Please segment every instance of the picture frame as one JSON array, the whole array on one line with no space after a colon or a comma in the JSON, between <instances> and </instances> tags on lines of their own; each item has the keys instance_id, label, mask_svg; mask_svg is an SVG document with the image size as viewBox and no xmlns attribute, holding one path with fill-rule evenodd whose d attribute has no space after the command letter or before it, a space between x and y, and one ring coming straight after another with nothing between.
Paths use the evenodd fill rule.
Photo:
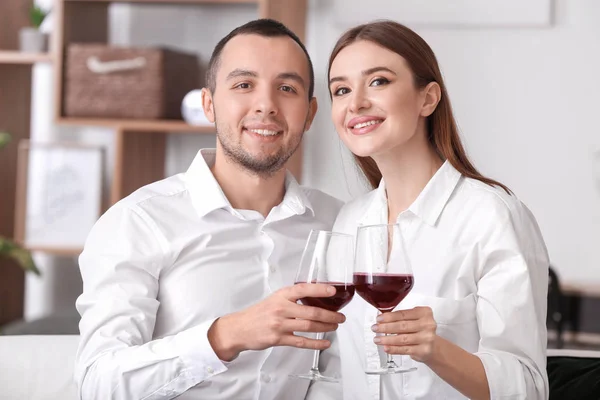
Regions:
<instances>
[{"instance_id":1,"label":"picture frame","mask_svg":"<svg viewBox=\"0 0 600 400\"><path fill-rule=\"evenodd\" d=\"M382 10L385 10L385 17L415 28L469 28L473 29L494 28L550 28L553 24L554 0L488 0L484 1L476 0L456 0L452 1L442 0L371 0L367 2L357 3L352 7L348 7L345 0L333 0L334 8L332 12L336 19L335 24L339 27L345 29L351 26L382 18Z\"/></svg>"},{"instance_id":2,"label":"picture frame","mask_svg":"<svg viewBox=\"0 0 600 400\"><path fill-rule=\"evenodd\" d=\"M67 255L77 255L82 251L87 235L101 214L104 207L103 182L104 176L105 152L102 147L70 143L36 143L23 139L19 142L18 153L16 206L15 219L15 240L28 250Z\"/></svg>"}]
</instances>

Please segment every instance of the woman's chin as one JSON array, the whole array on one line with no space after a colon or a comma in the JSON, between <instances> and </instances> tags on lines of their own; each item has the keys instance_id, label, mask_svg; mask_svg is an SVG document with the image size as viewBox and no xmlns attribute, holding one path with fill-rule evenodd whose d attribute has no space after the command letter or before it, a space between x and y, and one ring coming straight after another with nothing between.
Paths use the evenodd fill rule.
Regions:
<instances>
[{"instance_id":1,"label":"woman's chin","mask_svg":"<svg viewBox=\"0 0 600 400\"><path fill-rule=\"evenodd\" d=\"M382 151L378 148L366 147L357 148L355 147L356 148L350 148L350 150L355 156L362 157L371 157L376 154Z\"/></svg>"}]
</instances>

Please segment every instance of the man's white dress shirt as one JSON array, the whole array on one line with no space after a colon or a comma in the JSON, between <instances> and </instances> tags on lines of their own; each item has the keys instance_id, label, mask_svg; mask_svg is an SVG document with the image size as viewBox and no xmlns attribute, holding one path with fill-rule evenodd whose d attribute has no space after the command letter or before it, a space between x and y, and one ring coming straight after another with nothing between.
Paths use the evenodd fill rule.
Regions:
<instances>
[{"instance_id":1,"label":"man's white dress shirt","mask_svg":"<svg viewBox=\"0 0 600 400\"><path fill-rule=\"evenodd\" d=\"M91 231L79 261L85 289L75 305L82 316L80 325L81 341L77 356L75 375L83 399L169 399L177 396L181 399L304 399L310 382L287 377L292 373L306 373L311 365L313 351L286 347L277 347L263 351L244 351L232 362L220 361L207 341L207 332L215 318L250 307L284 286L292 285L306 240L312 229L330 230L341 205L339 201L319 191L300 187L289 172L286 179L286 191L282 203L271 210L266 218L254 211L233 209L210 171L215 155L214 150L200 150L187 172L148 185L119 202L102 216Z\"/></svg>"},{"instance_id":2,"label":"man's white dress shirt","mask_svg":"<svg viewBox=\"0 0 600 400\"><path fill-rule=\"evenodd\" d=\"M502 190L462 176L447 160L429 182L412 205L397 217L414 272L414 288L396 309L407 309L419 306L431 306L438 327L437 334L479 357L483 363L489 384L492 399L516 399L539 400L548 399L548 383L546 369L546 303L549 261L546 248L534 217L520 201ZM356 294L353 300L343 311L349 319L338 329L343 384L343 399L348 400L385 399L424 399L437 400L465 398L425 365L414 361L408 356L395 356L396 362L406 367L416 366L418 371L381 377L366 375L364 369L380 366L386 355L372 342L375 334L371 329L379 312ZM334 230L356 235L357 226L388 222L388 211L384 181L378 188L344 206L334 225Z\"/></svg>"}]
</instances>

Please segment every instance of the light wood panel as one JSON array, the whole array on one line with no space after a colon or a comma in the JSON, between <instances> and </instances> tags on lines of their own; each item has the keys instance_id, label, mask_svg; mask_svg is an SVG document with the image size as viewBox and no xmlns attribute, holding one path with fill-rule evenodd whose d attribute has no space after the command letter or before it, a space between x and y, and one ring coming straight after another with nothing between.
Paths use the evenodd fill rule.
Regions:
<instances>
[{"instance_id":1,"label":"light wood panel","mask_svg":"<svg viewBox=\"0 0 600 400\"><path fill-rule=\"evenodd\" d=\"M43 62L48 63L52 61L52 56L48 53L25 53L18 51L0 51L0 64L16 64L31 65L37 63Z\"/></svg>"},{"instance_id":2,"label":"light wood panel","mask_svg":"<svg viewBox=\"0 0 600 400\"><path fill-rule=\"evenodd\" d=\"M261 0L65 0L66 2L73 3L77 2L84 3L138 3L171 4L256 4ZM280 0L285 2L289 0L287 0Z\"/></svg>"},{"instance_id":3,"label":"light wood panel","mask_svg":"<svg viewBox=\"0 0 600 400\"><path fill-rule=\"evenodd\" d=\"M57 124L79 126L99 126L138 132L142 131L151 132L164 132L183 133L206 134L214 134L215 130L214 126L193 126L188 124L183 121L173 120L146 120L124 119L80 118L61 118L57 120Z\"/></svg>"}]
</instances>

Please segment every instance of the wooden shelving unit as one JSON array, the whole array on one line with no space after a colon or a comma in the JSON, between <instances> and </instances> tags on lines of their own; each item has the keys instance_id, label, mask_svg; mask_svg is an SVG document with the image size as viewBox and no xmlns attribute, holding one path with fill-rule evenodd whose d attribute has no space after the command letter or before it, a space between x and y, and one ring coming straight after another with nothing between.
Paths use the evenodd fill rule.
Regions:
<instances>
[{"instance_id":1,"label":"wooden shelving unit","mask_svg":"<svg viewBox=\"0 0 600 400\"><path fill-rule=\"evenodd\" d=\"M36 63L48 63L52 62L52 58L51 54L47 53L24 53L17 51L0 51L0 64L28 65L32 65Z\"/></svg>"},{"instance_id":2,"label":"wooden shelving unit","mask_svg":"<svg viewBox=\"0 0 600 400\"><path fill-rule=\"evenodd\" d=\"M195 134L215 134L215 129L213 125L199 126L193 126L188 124L183 121L161 120L157 121L151 120L119 119L104 119L70 118L58 118L57 123L62 125L81 126L99 126L137 132L141 131L152 132L190 133Z\"/></svg>"},{"instance_id":3,"label":"wooden shelving unit","mask_svg":"<svg viewBox=\"0 0 600 400\"><path fill-rule=\"evenodd\" d=\"M57 124L88 126L101 126L114 128L116 133L116 158L113 168L113 181L110 194L111 204L126 196L143 185L164 178L166 139L168 134L177 133L200 134L215 134L213 126L201 127L191 126L182 121L164 120L137 120L85 118L70 118L63 114L65 52L70 43L108 43L108 8L111 3L122 3L179 5L236 4L257 4L259 17L272 18L283 22L304 40L306 24L307 0L56 0L54 10L57 23L53 37L53 48L57 49L55 65L56 120ZM302 161L302 149L299 149L287 166L299 180L301 179Z\"/></svg>"}]
</instances>

